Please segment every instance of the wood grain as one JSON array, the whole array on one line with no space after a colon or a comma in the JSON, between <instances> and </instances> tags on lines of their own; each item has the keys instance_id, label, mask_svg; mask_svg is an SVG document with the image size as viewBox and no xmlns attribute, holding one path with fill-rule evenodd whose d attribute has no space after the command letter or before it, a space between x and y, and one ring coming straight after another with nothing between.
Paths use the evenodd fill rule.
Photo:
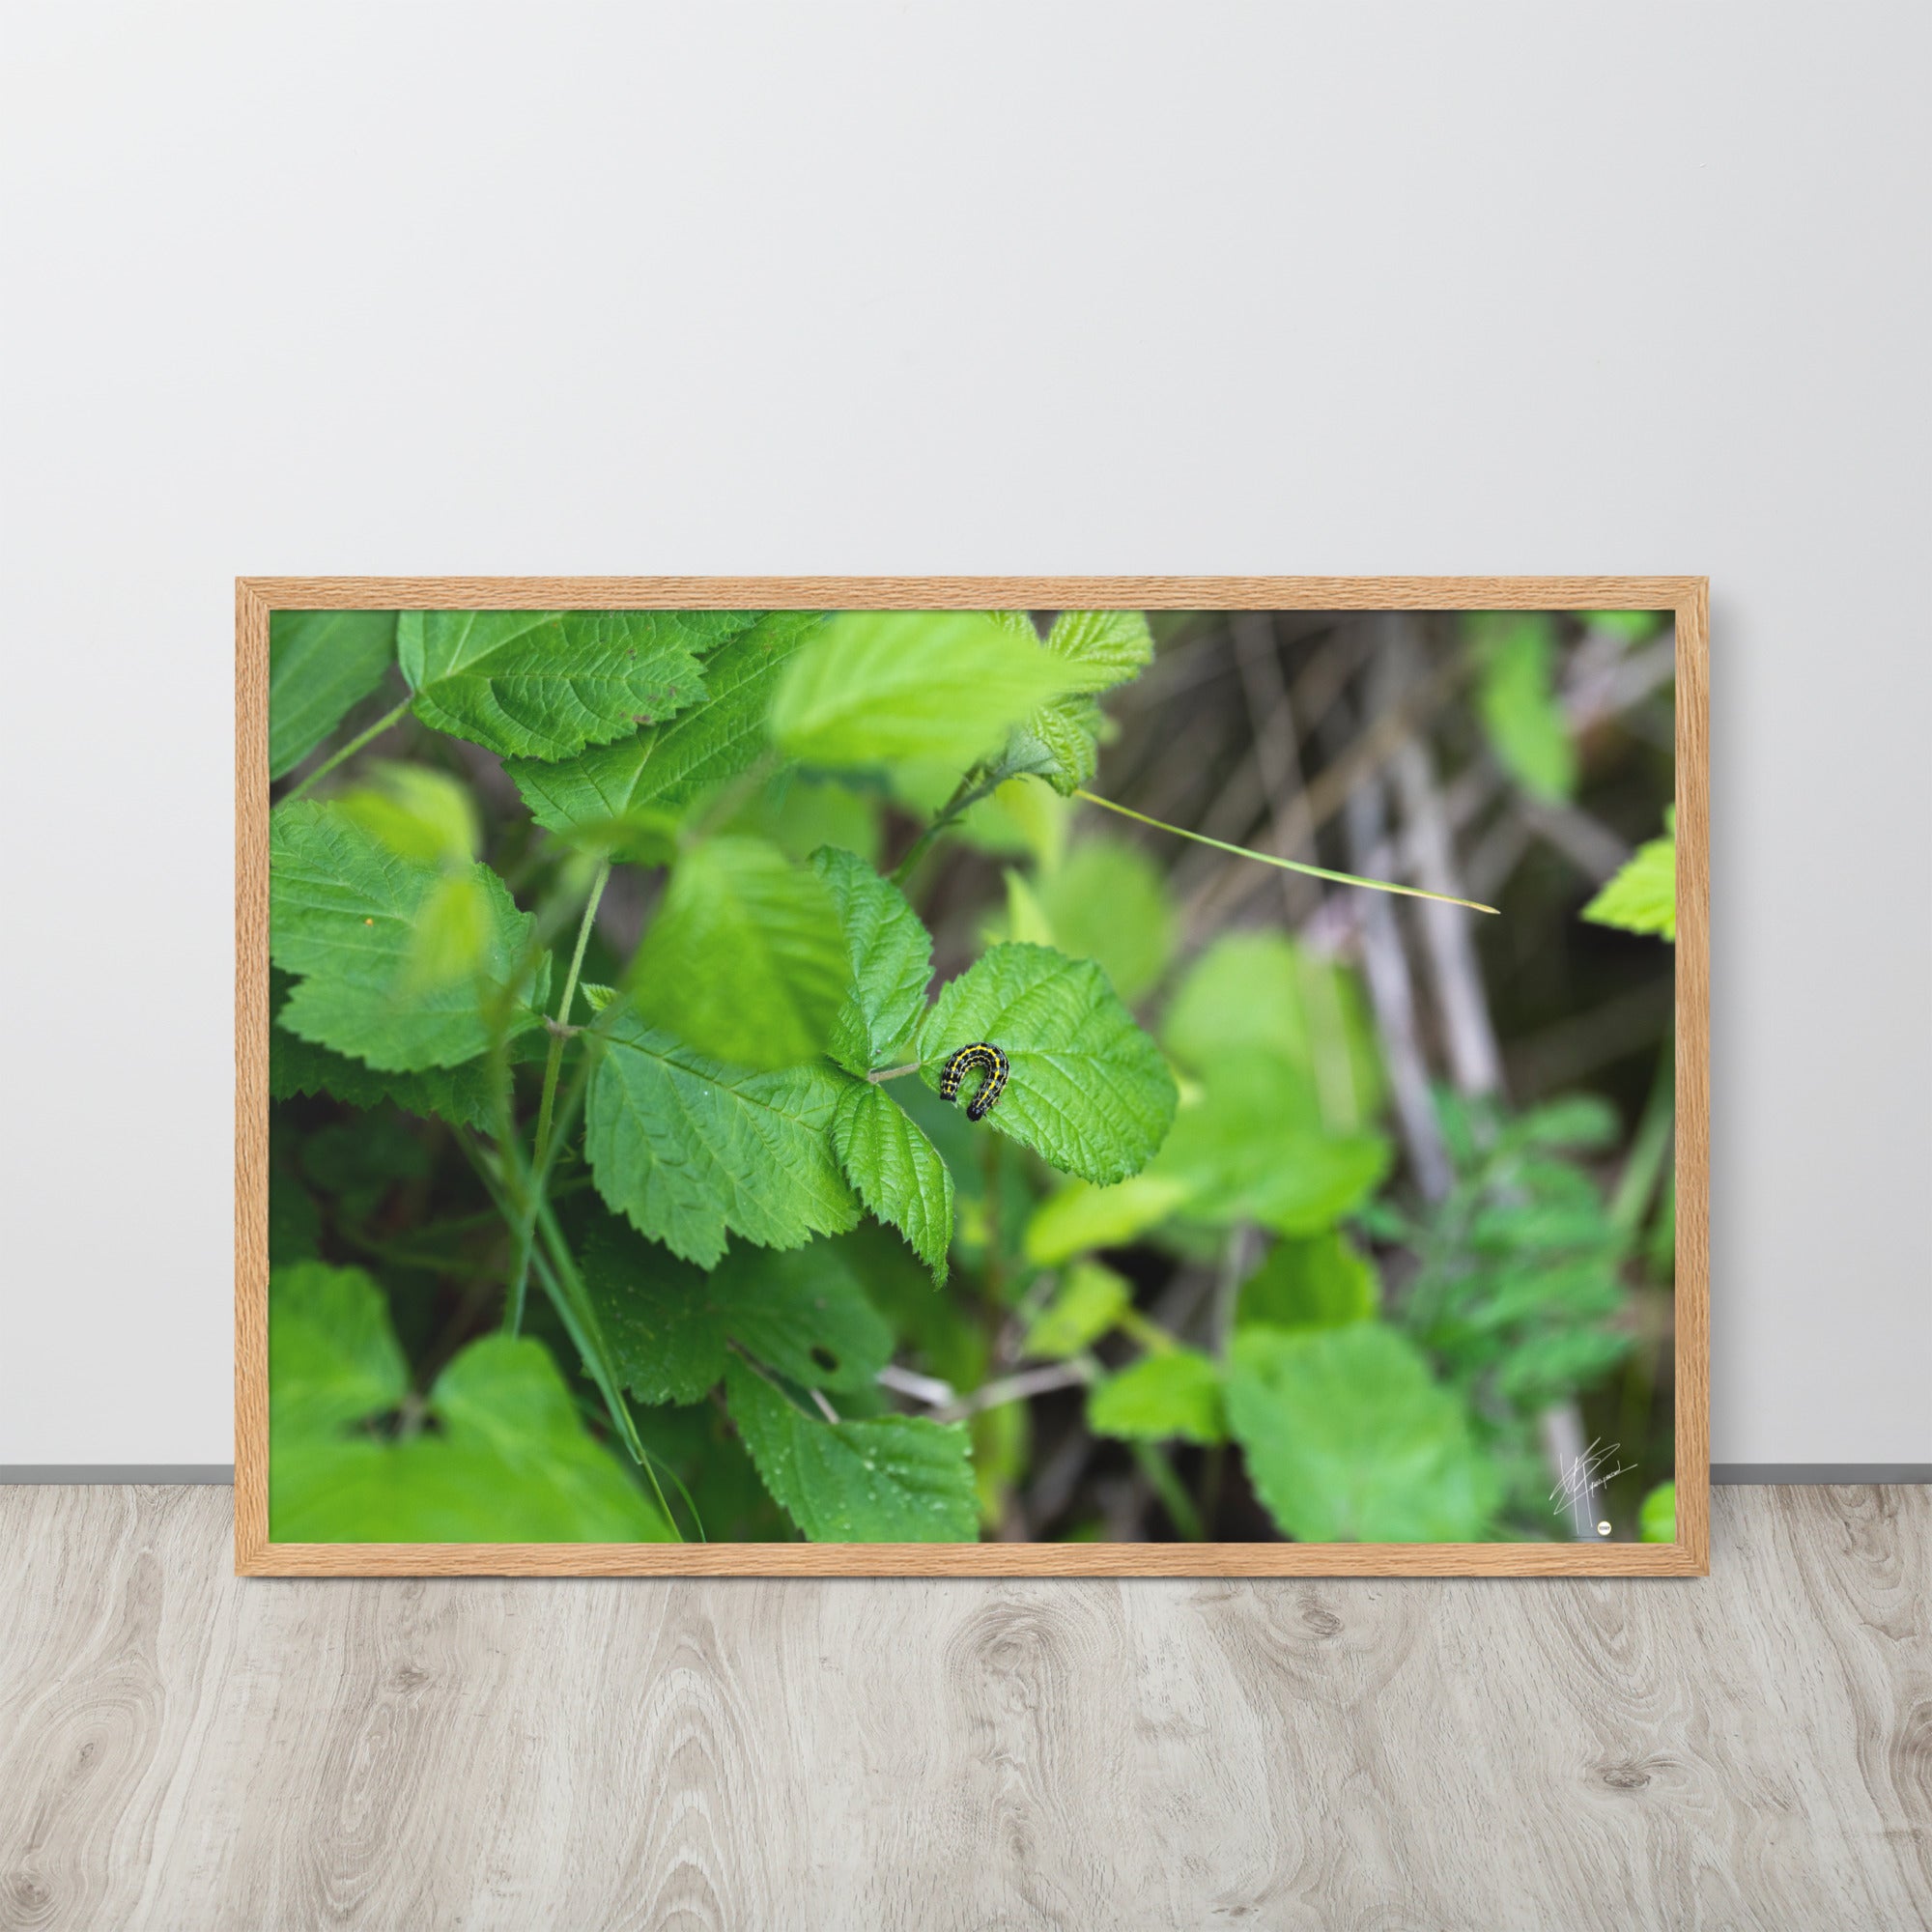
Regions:
<instances>
[{"instance_id":1,"label":"wood grain","mask_svg":"<svg viewBox=\"0 0 1932 1932\"><path fill-rule=\"evenodd\" d=\"M1700 581L1690 598L1676 608L1676 733L1675 759L1677 868L1675 1124L1676 1248L1673 1301L1677 1520L1678 1546L1707 1564L1709 1535L1709 1205L1710 1137L1709 705L1708 585Z\"/></svg>"},{"instance_id":2,"label":"wood grain","mask_svg":"<svg viewBox=\"0 0 1932 1932\"><path fill-rule=\"evenodd\" d=\"M483 577L241 578L237 584L237 834L236 1571L247 1576L974 1576L982 1577L1699 1576L1708 1570L1708 582L1697 577L1060 577L883 578ZM1676 1423L1677 1541L1670 1545L985 1544L981 1545L299 1545L270 1542L268 1506L268 834L267 746L270 611L276 609L905 608L1390 610L1670 610L1676 622L1678 828Z\"/></svg>"},{"instance_id":3,"label":"wood grain","mask_svg":"<svg viewBox=\"0 0 1932 1932\"><path fill-rule=\"evenodd\" d=\"M1457 1928L1461 1932L1751 1926L1855 1932L1932 1921L1932 1490L1721 1490L1709 1580L942 1581L240 1581L227 1573L228 1495L221 1490L0 1489L0 1926L214 1932L323 1926L443 1928L1099 1927Z\"/></svg>"},{"instance_id":4,"label":"wood grain","mask_svg":"<svg viewBox=\"0 0 1932 1932\"><path fill-rule=\"evenodd\" d=\"M269 1544L268 1445L269 1126L270 930L269 763L270 604L237 583L236 800L235 1284L236 1559L239 1570L247 1568Z\"/></svg>"},{"instance_id":5,"label":"wood grain","mask_svg":"<svg viewBox=\"0 0 1932 1932\"><path fill-rule=\"evenodd\" d=\"M1410 577L1229 576L1061 576L1043 577L420 577L250 578L238 586L272 609L977 609L1561 610L1616 609L1681 611L1701 594L1705 579L1680 576Z\"/></svg>"}]
</instances>

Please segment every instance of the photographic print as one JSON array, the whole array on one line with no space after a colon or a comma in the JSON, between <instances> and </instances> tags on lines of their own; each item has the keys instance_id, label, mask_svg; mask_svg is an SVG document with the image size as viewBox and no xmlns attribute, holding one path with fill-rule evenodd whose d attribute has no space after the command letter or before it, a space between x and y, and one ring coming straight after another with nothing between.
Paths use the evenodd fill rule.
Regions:
<instances>
[{"instance_id":1,"label":"photographic print","mask_svg":"<svg viewBox=\"0 0 1932 1932\"><path fill-rule=\"evenodd\" d=\"M1701 580L243 580L238 623L238 1567L244 1571L1310 1573L1344 1570L1695 1575L1704 1569L1704 587Z\"/></svg>"}]
</instances>

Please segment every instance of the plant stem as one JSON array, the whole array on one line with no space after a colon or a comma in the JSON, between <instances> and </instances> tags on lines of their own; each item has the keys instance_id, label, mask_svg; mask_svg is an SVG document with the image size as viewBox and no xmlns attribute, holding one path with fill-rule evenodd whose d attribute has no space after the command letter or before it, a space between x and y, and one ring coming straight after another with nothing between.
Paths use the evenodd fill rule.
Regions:
<instances>
[{"instance_id":1,"label":"plant stem","mask_svg":"<svg viewBox=\"0 0 1932 1932\"><path fill-rule=\"evenodd\" d=\"M605 1401L607 1412L618 1436L637 1463L646 1463L646 1453L616 1382L597 1315L553 1212L539 1201L538 1221L545 1247L533 1256L533 1269ZM503 1173L467 1129L455 1127L454 1137L505 1221L515 1226ZM683 1539L673 1520L672 1530Z\"/></svg>"},{"instance_id":2,"label":"plant stem","mask_svg":"<svg viewBox=\"0 0 1932 1932\"><path fill-rule=\"evenodd\" d=\"M963 777L952 797L904 855L890 876L892 884L902 886L939 835L967 809L996 788L998 781L983 778L982 767L977 766Z\"/></svg>"},{"instance_id":3,"label":"plant stem","mask_svg":"<svg viewBox=\"0 0 1932 1932\"><path fill-rule=\"evenodd\" d=\"M986 1251L982 1270L982 1286L985 1296L996 1309L1005 1305L1005 1264L1001 1208L1002 1136L996 1132L986 1135L982 1165Z\"/></svg>"},{"instance_id":4,"label":"plant stem","mask_svg":"<svg viewBox=\"0 0 1932 1932\"><path fill-rule=\"evenodd\" d=\"M1065 1388L1083 1385L1094 1380L1094 1371L1078 1358L1020 1372L988 1383L935 1407L931 1419L944 1423L960 1421L984 1410Z\"/></svg>"},{"instance_id":5,"label":"plant stem","mask_svg":"<svg viewBox=\"0 0 1932 1932\"><path fill-rule=\"evenodd\" d=\"M558 1027L568 1024L582 963L598 907L611 872L611 862L604 860L594 876L580 923L575 946L555 1017ZM545 1168L552 1128L553 1110L566 1036L554 1030L546 1066L533 1151L533 1164L539 1172Z\"/></svg>"},{"instance_id":6,"label":"plant stem","mask_svg":"<svg viewBox=\"0 0 1932 1932\"><path fill-rule=\"evenodd\" d=\"M1205 1529L1201 1517L1167 1456L1152 1442L1138 1441L1133 1444L1134 1460L1169 1515L1177 1529L1186 1541L1205 1541Z\"/></svg>"},{"instance_id":7,"label":"plant stem","mask_svg":"<svg viewBox=\"0 0 1932 1932\"><path fill-rule=\"evenodd\" d=\"M1669 1153L1674 1122L1674 1036L1666 1036L1650 1094L1608 1208L1609 1217L1627 1243L1634 1245Z\"/></svg>"},{"instance_id":8,"label":"plant stem","mask_svg":"<svg viewBox=\"0 0 1932 1932\"><path fill-rule=\"evenodd\" d=\"M495 1194L505 1221L521 1236L526 1214L534 1212L524 1185L524 1161L515 1119L513 1074L508 1059L506 1042L499 1032L494 1038L490 1057L492 1089L497 1119L498 1189ZM506 1305L503 1331L513 1337L520 1332L526 1298L527 1258L520 1237L518 1263L506 1282Z\"/></svg>"},{"instance_id":9,"label":"plant stem","mask_svg":"<svg viewBox=\"0 0 1932 1932\"><path fill-rule=\"evenodd\" d=\"M585 1043L582 1056L555 1114L542 1160L532 1168L527 1178L524 1217L518 1228L518 1254L510 1305L506 1310L505 1330L513 1334L518 1331L508 1323L512 1307L520 1316L526 1293L527 1277L535 1243L537 1217L551 1203L550 1181L559 1154L587 1093L588 1080L602 1052L603 1037L585 1028L581 1035Z\"/></svg>"},{"instance_id":10,"label":"plant stem","mask_svg":"<svg viewBox=\"0 0 1932 1932\"><path fill-rule=\"evenodd\" d=\"M877 1084L904 1077L919 1072L923 1065L922 1061L887 1068L872 1069L864 1076L870 1083Z\"/></svg>"},{"instance_id":11,"label":"plant stem","mask_svg":"<svg viewBox=\"0 0 1932 1932\"><path fill-rule=\"evenodd\" d=\"M645 1452L620 1390L613 1378L606 1345L595 1310L552 1209L539 1201L539 1222L550 1266L541 1273L559 1316L603 1394L619 1435L636 1462L644 1463Z\"/></svg>"},{"instance_id":12,"label":"plant stem","mask_svg":"<svg viewBox=\"0 0 1932 1932\"><path fill-rule=\"evenodd\" d=\"M1117 1318L1115 1325L1151 1354L1171 1351L1179 1346L1175 1336L1134 1308L1128 1307Z\"/></svg>"},{"instance_id":13,"label":"plant stem","mask_svg":"<svg viewBox=\"0 0 1932 1932\"><path fill-rule=\"evenodd\" d=\"M334 753L289 792L281 803L287 803L304 796L319 781L347 760L370 742L395 725L410 709L413 701L412 695Z\"/></svg>"},{"instance_id":14,"label":"plant stem","mask_svg":"<svg viewBox=\"0 0 1932 1932\"><path fill-rule=\"evenodd\" d=\"M576 944L554 1022L548 1053L527 1189L516 1226L517 1247L513 1272L507 1288L503 1331L513 1336L521 1331L538 1219L559 1135L554 1133L554 1105L566 1037L561 1029L567 1024L595 914L612 867L606 860L595 874L579 927ZM515 1141L515 1127L504 1109L502 1137L506 1144ZM591 1058L586 1047L585 1067Z\"/></svg>"},{"instance_id":15,"label":"plant stem","mask_svg":"<svg viewBox=\"0 0 1932 1932\"><path fill-rule=\"evenodd\" d=\"M1208 846L1277 867L1342 884L1461 906L1483 913L1497 914L1498 908L1447 895L1321 867L1236 845L1158 820L1079 788L1071 795L1151 827Z\"/></svg>"}]
</instances>

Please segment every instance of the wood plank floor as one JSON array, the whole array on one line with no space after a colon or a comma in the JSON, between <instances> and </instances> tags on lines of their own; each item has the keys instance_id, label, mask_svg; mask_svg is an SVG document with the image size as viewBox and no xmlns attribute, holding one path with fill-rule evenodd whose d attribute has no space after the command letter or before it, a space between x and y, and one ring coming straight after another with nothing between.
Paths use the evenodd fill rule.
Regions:
<instances>
[{"instance_id":1,"label":"wood plank floor","mask_svg":"<svg viewBox=\"0 0 1932 1932\"><path fill-rule=\"evenodd\" d=\"M248 1580L231 1577L227 1490L0 1489L0 1923L9 1927L269 1928L999 1927L1591 1928L1892 1928L1932 1924L1932 1490L1730 1490L1716 1493L1713 1577L1701 1581L938 1582Z\"/></svg>"}]
</instances>

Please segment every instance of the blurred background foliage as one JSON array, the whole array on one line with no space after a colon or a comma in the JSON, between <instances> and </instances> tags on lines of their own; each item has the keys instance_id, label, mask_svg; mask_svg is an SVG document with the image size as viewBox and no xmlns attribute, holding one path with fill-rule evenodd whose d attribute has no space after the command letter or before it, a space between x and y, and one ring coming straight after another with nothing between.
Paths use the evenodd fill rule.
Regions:
<instances>
[{"instance_id":1,"label":"blurred background foliage","mask_svg":"<svg viewBox=\"0 0 1932 1932\"><path fill-rule=\"evenodd\" d=\"M1673 648L1668 616L1647 613L277 613L272 634L271 1531L287 1540L1525 1539L1672 1535ZM1280 870L1098 810L1087 792L1211 839L1497 906L1496 918ZM932 1091L945 1055L977 1037L1012 1055L1010 1089L980 1125Z\"/></svg>"}]
</instances>

